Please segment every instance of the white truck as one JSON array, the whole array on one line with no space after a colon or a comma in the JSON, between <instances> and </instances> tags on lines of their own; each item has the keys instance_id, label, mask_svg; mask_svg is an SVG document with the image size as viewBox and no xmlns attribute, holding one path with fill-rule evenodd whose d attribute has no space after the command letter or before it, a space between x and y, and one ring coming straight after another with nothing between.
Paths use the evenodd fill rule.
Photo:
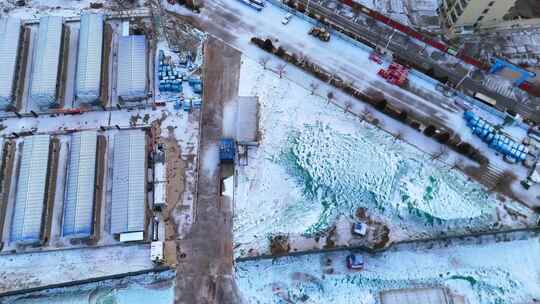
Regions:
<instances>
[{"instance_id":1,"label":"white truck","mask_svg":"<svg viewBox=\"0 0 540 304\"><path fill-rule=\"evenodd\" d=\"M155 241L151 243L151 251L150 255L151 261L157 264L162 264L164 261L164 243L161 241Z\"/></svg>"}]
</instances>

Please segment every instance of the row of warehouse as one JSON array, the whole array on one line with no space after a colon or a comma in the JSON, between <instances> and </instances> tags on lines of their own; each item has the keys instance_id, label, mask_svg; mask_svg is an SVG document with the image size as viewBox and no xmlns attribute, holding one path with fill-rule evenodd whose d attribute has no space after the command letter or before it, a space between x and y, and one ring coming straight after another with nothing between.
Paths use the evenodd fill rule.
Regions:
<instances>
[{"instance_id":1,"label":"row of warehouse","mask_svg":"<svg viewBox=\"0 0 540 304\"><path fill-rule=\"evenodd\" d=\"M0 64L5 67L6 73L0 74L0 110L12 109L16 104L16 98L27 90L27 102L41 109L55 108L62 104L60 90L65 90L63 84L68 76L62 74L69 69L62 66L68 63L65 52L71 51L76 52L74 99L83 104L98 104L102 98L102 87L110 85L103 82L111 77L104 77L109 68L103 64L110 59L105 60L106 49L113 45L104 45L104 27L106 23L102 14L86 13L81 15L79 28L67 26L61 16L48 16L40 18L37 38L31 39L31 25L24 25L20 19L5 17L0 18ZM142 100L147 97L147 42L144 35L131 36L129 34L118 38L116 91L119 99L126 101ZM24 88L25 75L25 65L30 65L28 89ZM69 50L69 38L77 37L77 50ZM35 44L24 59L23 44ZM78 31L78 35L73 35L70 31Z\"/></svg>"},{"instance_id":2,"label":"row of warehouse","mask_svg":"<svg viewBox=\"0 0 540 304\"><path fill-rule=\"evenodd\" d=\"M112 150L112 158L106 166L110 166L112 176L105 177L109 182L101 180L97 164L105 159L100 152L100 137L96 131L85 131L74 133L69 138L65 175L63 179L59 176L64 174L55 163L55 153L58 154L58 139L49 135L34 135L18 140L13 166L9 198L1 201L5 213L0 219L5 221L2 239L3 243L12 245L27 244L39 244L47 240L54 210L58 209L61 214L61 238L89 238L95 233L97 218L101 216L96 204L104 192L99 190L109 183L111 191L110 198L105 211L108 219L104 229L114 236L132 232L144 233L146 225L146 200L147 158L146 132L139 130L124 130L110 136L110 143L106 145ZM61 193L52 194L58 187L55 182L64 180ZM54 205L56 201L60 201L63 206ZM55 201L54 196L63 198Z\"/></svg>"}]
</instances>

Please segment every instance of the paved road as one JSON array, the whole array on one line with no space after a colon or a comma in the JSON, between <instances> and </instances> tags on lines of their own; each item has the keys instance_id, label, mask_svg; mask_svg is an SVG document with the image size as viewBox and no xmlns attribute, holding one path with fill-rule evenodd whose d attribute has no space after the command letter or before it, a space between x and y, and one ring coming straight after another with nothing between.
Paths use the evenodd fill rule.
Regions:
<instances>
[{"instance_id":1,"label":"paved road","mask_svg":"<svg viewBox=\"0 0 540 304\"><path fill-rule=\"evenodd\" d=\"M469 77L462 81L471 66L463 63L455 64L450 64L435 59L443 59L449 56L443 54L439 51L433 51L432 55L428 56L426 52L422 52L423 47L408 37L401 33L397 32L393 32L391 28L373 20L368 17L362 18L358 18L358 24L352 21L319 4L315 1L310 1L309 11L324 16L332 23L347 30L372 43L383 46L387 45L390 50L410 62L420 62L428 68L433 68L436 74L447 76L450 81L455 84L461 83L460 89L470 95L479 92L483 93L496 99L498 108L503 111L509 108L511 108L524 117L528 117L536 121L540 121L540 99L531 97L534 101L527 103L519 102L495 92L496 87L487 88L479 81L474 80ZM308 0L296 0L305 5ZM504 92L504 87L499 89Z\"/></svg>"},{"instance_id":2,"label":"paved road","mask_svg":"<svg viewBox=\"0 0 540 304\"><path fill-rule=\"evenodd\" d=\"M217 39L210 37L207 41L205 47L204 94L204 102L202 108L198 189L195 220L191 230L183 240L179 240L177 244L177 267L175 303L179 304L204 303L240 303L238 292L234 282L233 271L232 224L232 204L220 196L221 175L219 161L219 142L222 132L223 109L227 102L234 101L238 94L238 88L241 53L233 49Z\"/></svg>"}]
</instances>

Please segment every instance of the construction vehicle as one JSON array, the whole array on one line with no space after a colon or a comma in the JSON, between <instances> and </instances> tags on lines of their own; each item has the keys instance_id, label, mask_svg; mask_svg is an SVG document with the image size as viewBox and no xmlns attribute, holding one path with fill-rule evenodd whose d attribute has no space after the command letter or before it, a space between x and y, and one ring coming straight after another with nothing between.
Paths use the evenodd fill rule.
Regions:
<instances>
[{"instance_id":1,"label":"construction vehicle","mask_svg":"<svg viewBox=\"0 0 540 304\"><path fill-rule=\"evenodd\" d=\"M383 78L388 82L395 85L399 86L403 86L407 82L409 69L402 65L395 62L392 62L387 70L383 69L379 70L377 74Z\"/></svg>"},{"instance_id":2,"label":"construction vehicle","mask_svg":"<svg viewBox=\"0 0 540 304\"><path fill-rule=\"evenodd\" d=\"M330 40L330 34L328 30L326 28L322 27L314 26L308 33L308 34L318 38L318 39L322 41L327 42Z\"/></svg>"}]
</instances>

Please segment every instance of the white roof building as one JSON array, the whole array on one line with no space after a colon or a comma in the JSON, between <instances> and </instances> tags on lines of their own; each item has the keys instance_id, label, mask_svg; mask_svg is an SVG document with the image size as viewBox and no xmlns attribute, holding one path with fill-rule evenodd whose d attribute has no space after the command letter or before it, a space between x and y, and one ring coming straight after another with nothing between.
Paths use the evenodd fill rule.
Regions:
<instances>
[{"instance_id":1,"label":"white roof building","mask_svg":"<svg viewBox=\"0 0 540 304\"><path fill-rule=\"evenodd\" d=\"M15 195L15 202L11 227L10 241L15 242L35 242L41 239L42 224L45 207L45 198L48 167L50 137L47 135L35 135L25 139L23 143Z\"/></svg>"},{"instance_id":2,"label":"white roof building","mask_svg":"<svg viewBox=\"0 0 540 304\"><path fill-rule=\"evenodd\" d=\"M94 131L75 132L72 136L65 196L64 204L63 225L62 229L64 237L73 235L82 236L89 236L92 232L94 209L94 201L96 166L97 144L97 133Z\"/></svg>"},{"instance_id":3,"label":"white roof building","mask_svg":"<svg viewBox=\"0 0 540 304\"><path fill-rule=\"evenodd\" d=\"M59 74L59 70L62 39L62 29L63 21L62 17L56 16L47 16L41 18L39 28L37 43L33 56L30 90L30 99L35 105L42 108L46 108L57 104L57 86Z\"/></svg>"},{"instance_id":4,"label":"white roof building","mask_svg":"<svg viewBox=\"0 0 540 304\"><path fill-rule=\"evenodd\" d=\"M81 17L81 22L79 36L77 65L75 95L77 99L84 103L95 103L99 100L100 94L100 88L102 61L103 35L103 21L104 19L102 14L83 14Z\"/></svg>"},{"instance_id":5,"label":"white roof building","mask_svg":"<svg viewBox=\"0 0 540 304\"><path fill-rule=\"evenodd\" d=\"M145 36L124 36L119 38L118 63L118 71L117 92L121 100L126 101L134 101L141 100L147 97L147 65L146 42Z\"/></svg>"},{"instance_id":6,"label":"white roof building","mask_svg":"<svg viewBox=\"0 0 540 304\"><path fill-rule=\"evenodd\" d=\"M21 22L19 19L2 17L0 20L0 66L2 66L2 73L0 73L0 110L5 110L7 106L13 104L16 74L17 70L17 62L19 50L21 27Z\"/></svg>"},{"instance_id":7,"label":"white roof building","mask_svg":"<svg viewBox=\"0 0 540 304\"><path fill-rule=\"evenodd\" d=\"M129 232L144 231L146 200L146 136L144 132L139 130L121 131L114 138L113 167L112 198L111 207L111 233L115 234Z\"/></svg>"}]
</instances>

